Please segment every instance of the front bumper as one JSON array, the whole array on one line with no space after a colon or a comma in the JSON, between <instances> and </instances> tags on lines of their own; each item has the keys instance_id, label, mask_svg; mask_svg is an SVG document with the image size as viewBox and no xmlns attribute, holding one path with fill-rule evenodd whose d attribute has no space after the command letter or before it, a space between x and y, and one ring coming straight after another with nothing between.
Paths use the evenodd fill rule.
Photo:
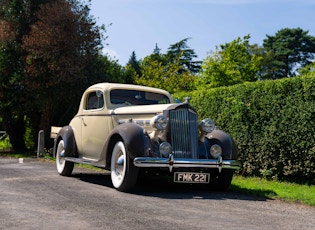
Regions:
<instances>
[{"instance_id":1,"label":"front bumper","mask_svg":"<svg viewBox=\"0 0 315 230\"><path fill-rule=\"evenodd\" d=\"M173 168L217 168L220 173L222 169L233 169L235 170L240 169L241 165L240 161L236 160L223 160L221 156L217 159L190 159L178 158L174 158L172 154L171 154L169 158L163 158L141 157L136 157L134 160L134 164L136 167L155 168L169 168L169 171L172 172Z\"/></svg>"}]
</instances>

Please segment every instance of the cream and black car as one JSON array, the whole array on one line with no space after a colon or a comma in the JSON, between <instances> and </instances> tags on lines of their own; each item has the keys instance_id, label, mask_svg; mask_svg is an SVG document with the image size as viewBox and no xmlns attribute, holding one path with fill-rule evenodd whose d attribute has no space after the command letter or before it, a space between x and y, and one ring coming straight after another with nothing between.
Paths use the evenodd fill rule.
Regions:
<instances>
[{"instance_id":1,"label":"cream and black car","mask_svg":"<svg viewBox=\"0 0 315 230\"><path fill-rule=\"evenodd\" d=\"M54 139L54 152L57 170L60 175L67 176L71 175L75 163L85 163L111 171L111 180L114 187L120 191L127 191L133 188L136 184L139 174L149 172L155 174L172 176L175 183L199 183L206 184L217 190L226 190L231 183L234 171L240 168L240 163L237 159L237 152L231 137L222 131L216 128L212 120L208 118L199 120L198 114L187 100L182 103L174 103L170 94L164 90L143 86L106 83L99 83L88 88L84 93L77 113L67 127L52 127L51 135Z\"/></svg>"}]
</instances>

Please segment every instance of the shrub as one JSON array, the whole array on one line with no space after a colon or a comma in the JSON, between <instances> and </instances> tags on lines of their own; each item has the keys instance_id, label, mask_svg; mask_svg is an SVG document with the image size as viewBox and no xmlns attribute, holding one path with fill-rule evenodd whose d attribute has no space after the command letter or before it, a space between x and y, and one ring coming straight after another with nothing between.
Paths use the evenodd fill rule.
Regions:
<instances>
[{"instance_id":1,"label":"shrub","mask_svg":"<svg viewBox=\"0 0 315 230\"><path fill-rule=\"evenodd\" d=\"M296 77L272 81L263 81L251 83L246 83L229 87L223 87L206 90L201 90L189 92L189 96L191 96L191 103L197 110L200 117L211 117L219 127L231 135L238 147L239 157L243 164L241 171L239 173L245 176L260 176L269 179L274 179L305 183L315 184L315 77ZM187 96L187 93L178 93L173 96L180 98Z\"/></svg>"}]
</instances>

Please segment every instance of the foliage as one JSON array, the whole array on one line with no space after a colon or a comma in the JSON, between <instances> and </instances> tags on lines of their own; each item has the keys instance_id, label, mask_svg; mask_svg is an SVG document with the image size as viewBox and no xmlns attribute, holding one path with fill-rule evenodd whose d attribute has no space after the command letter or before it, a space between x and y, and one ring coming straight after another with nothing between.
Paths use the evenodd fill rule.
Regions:
<instances>
[{"instance_id":1,"label":"foliage","mask_svg":"<svg viewBox=\"0 0 315 230\"><path fill-rule=\"evenodd\" d=\"M86 87L100 82L101 81L106 82L129 83L128 80L128 76L126 76L126 73L123 67L119 65L117 60L114 60L107 56L104 56L98 55L96 59L87 66L84 71L85 71L85 79L87 82L85 85Z\"/></svg>"},{"instance_id":2,"label":"foliage","mask_svg":"<svg viewBox=\"0 0 315 230\"><path fill-rule=\"evenodd\" d=\"M5 138L0 140L0 152L8 152L10 151L12 147L9 140L8 136L6 137Z\"/></svg>"},{"instance_id":3,"label":"foliage","mask_svg":"<svg viewBox=\"0 0 315 230\"><path fill-rule=\"evenodd\" d=\"M199 84L201 88L205 87L209 88L232 85L245 82L257 81L257 74L260 69L261 57L254 54L249 44L249 40L250 36L248 35L242 39L238 38L230 43L225 44L220 46L220 49L217 48L216 52L212 53L212 55L206 57L202 65L201 78Z\"/></svg>"},{"instance_id":4,"label":"foliage","mask_svg":"<svg viewBox=\"0 0 315 230\"><path fill-rule=\"evenodd\" d=\"M126 72L126 76L125 83L129 83L130 84L134 83L134 80L135 76L141 76L141 69L139 64L139 60L138 62L135 51L133 51L127 64L125 68Z\"/></svg>"},{"instance_id":5,"label":"foliage","mask_svg":"<svg viewBox=\"0 0 315 230\"><path fill-rule=\"evenodd\" d=\"M160 53L160 49L156 46L154 50L153 54L149 55L139 62L140 70L140 74L136 72L136 68L133 68L136 74L137 74L134 81L137 84L145 85L164 89L170 92L186 91L192 90L194 87L195 76L194 74L198 69L199 64L193 60L196 56L193 50L188 48L186 43L188 39L185 39L181 41L170 46L167 53L165 54Z\"/></svg>"},{"instance_id":6,"label":"foliage","mask_svg":"<svg viewBox=\"0 0 315 230\"><path fill-rule=\"evenodd\" d=\"M265 70L263 74L262 79L275 79L287 77L292 77L298 75L298 69L306 66L310 64L314 60L315 54L315 37L308 35L308 31L304 31L300 28L291 29L289 28L285 28L280 30L273 36L267 35L267 37L264 41L263 46L266 52L265 57Z\"/></svg>"},{"instance_id":7,"label":"foliage","mask_svg":"<svg viewBox=\"0 0 315 230\"><path fill-rule=\"evenodd\" d=\"M300 69L299 70L299 71L301 74L302 75L315 76L315 62L312 62L312 63Z\"/></svg>"},{"instance_id":8,"label":"foliage","mask_svg":"<svg viewBox=\"0 0 315 230\"><path fill-rule=\"evenodd\" d=\"M27 75L25 79L25 85L28 92L28 101L32 101L32 109L29 113L34 132L42 129L49 133L54 109L54 105L58 104L59 98L67 98L67 95L78 95L77 89L83 89L85 80L84 70L88 64L95 60L101 45L99 28L93 26L91 19L88 16L87 8L78 4L71 5L67 2L59 0L52 3L41 5L40 9L36 12L37 21L31 25L29 34L23 37L22 47L25 52L25 71ZM67 85L67 90L62 90ZM37 124L39 119L39 127ZM61 90L55 90L57 88Z\"/></svg>"},{"instance_id":9,"label":"foliage","mask_svg":"<svg viewBox=\"0 0 315 230\"><path fill-rule=\"evenodd\" d=\"M23 82L24 80L23 65L21 58L23 51L21 47L22 37L29 32L29 28L28 23L33 20L32 14L43 1L34 1L30 0L26 1L18 0L5 0L1 2L0 15L0 83L0 115L3 119L3 125L7 133L9 134L11 143L16 150L25 151L26 147L24 142L25 122L25 116L24 112L27 108L25 97L25 88Z\"/></svg>"},{"instance_id":10,"label":"foliage","mask_svg":"<svg viewBox=\"0 0 315 230\"><path fill-rule=\"evenodd\" d=\"M166 54L166 59L168 63L171 63L178 60L179 64L183 66L182 71L188 70L190 72L194 74L198 73L200 71L201 67L201 62L199 61L193 61L194 58L197 58L197 54L196 56L195 51L188 46L187 43L190 38L186 38L174 44L171 44ZM156 48L155 51L157 50Z\"/></svg>"},{"instance_id":11,"label":"foliage","mask_svg":"<svg viewBox=\"0 0 315 230\"><path fill-rule=\"evenodd\" d=\"M193 88L194 75L183 67L180 63L179 57L172 63L165 66L163 63L155 60L152 60L151 57L147 57L140 63L141 71L141 76L135 79L135 81L137 84L160 88L164 89L172 93L173 92L192 90Z\"/></svg>"},{"instance_id":12,"label":"foliage","mask_svg":"<svg viewBox=\"0 0 315 230\"><path fill-rule=\"evenodd\" d=\"M201 90L190 92L192 98L191 102L199 112L200 117L211 117L221 129L229 133L234 139L238 147L240 160L244 163L240 173L245 176L259 176L269 179L274 179L292 181L299 183L308 183L315 184L315 134L315 77L300 77L297 78L241 84L229 87L222 87L209 90ZM183 97L183 94L175 94L175 97Z\"/></svg>"},{"instance_id":13,"label":"foliage","mask_svg":"<svg viewBox=\"0 0 315 230\"><path fill-rule=\"evenodd\" d=\"M90 75L89 68L96 62L105 64L110 63L113 68L109 71L118 72L122 75L122 71L115 62L99 59L99 52L102 47L102 35L106 28L97 26L93 17L89 16L89 6L76 0L48 0L44 1L32 0L24 1L20 0L4 1L0 13L0 23L1 27L0 46L0 100L1 115L6 130L9 135L13 148L18 151L27 149L24 142L25 127L28 123L32 131L32 136L36 138L38 130L44 129L47 136L49 136L50 126L53 122L60 123L61 118L69 117L69 113L73 116L73 111L83 91L90 83L101 81ZM93 73L105 73L98 67Z\"/></svg>"}]
</instances>

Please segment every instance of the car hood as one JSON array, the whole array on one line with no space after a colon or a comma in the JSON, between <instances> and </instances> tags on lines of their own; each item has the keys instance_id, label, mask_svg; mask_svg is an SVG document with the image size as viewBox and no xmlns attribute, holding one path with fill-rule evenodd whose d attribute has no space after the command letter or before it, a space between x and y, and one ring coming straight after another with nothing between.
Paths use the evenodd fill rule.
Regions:
<instances>
[{"instance_id":1,"label":"car hood","mask_svg":"<svg viewBox=\"0 0 315 230\"><path fill-rule=\"evenodd\" d=\"M131 106L127 106L114 109L111 111L113 124L114 127L120 124L126 123L127 122L131 122L131 121L143 127L148 132L154 131L154 129L151 124L150 120L156 115L171 107L172 104L160 104L156 105L147 105Z\"/></svg>"}]
</instances>

